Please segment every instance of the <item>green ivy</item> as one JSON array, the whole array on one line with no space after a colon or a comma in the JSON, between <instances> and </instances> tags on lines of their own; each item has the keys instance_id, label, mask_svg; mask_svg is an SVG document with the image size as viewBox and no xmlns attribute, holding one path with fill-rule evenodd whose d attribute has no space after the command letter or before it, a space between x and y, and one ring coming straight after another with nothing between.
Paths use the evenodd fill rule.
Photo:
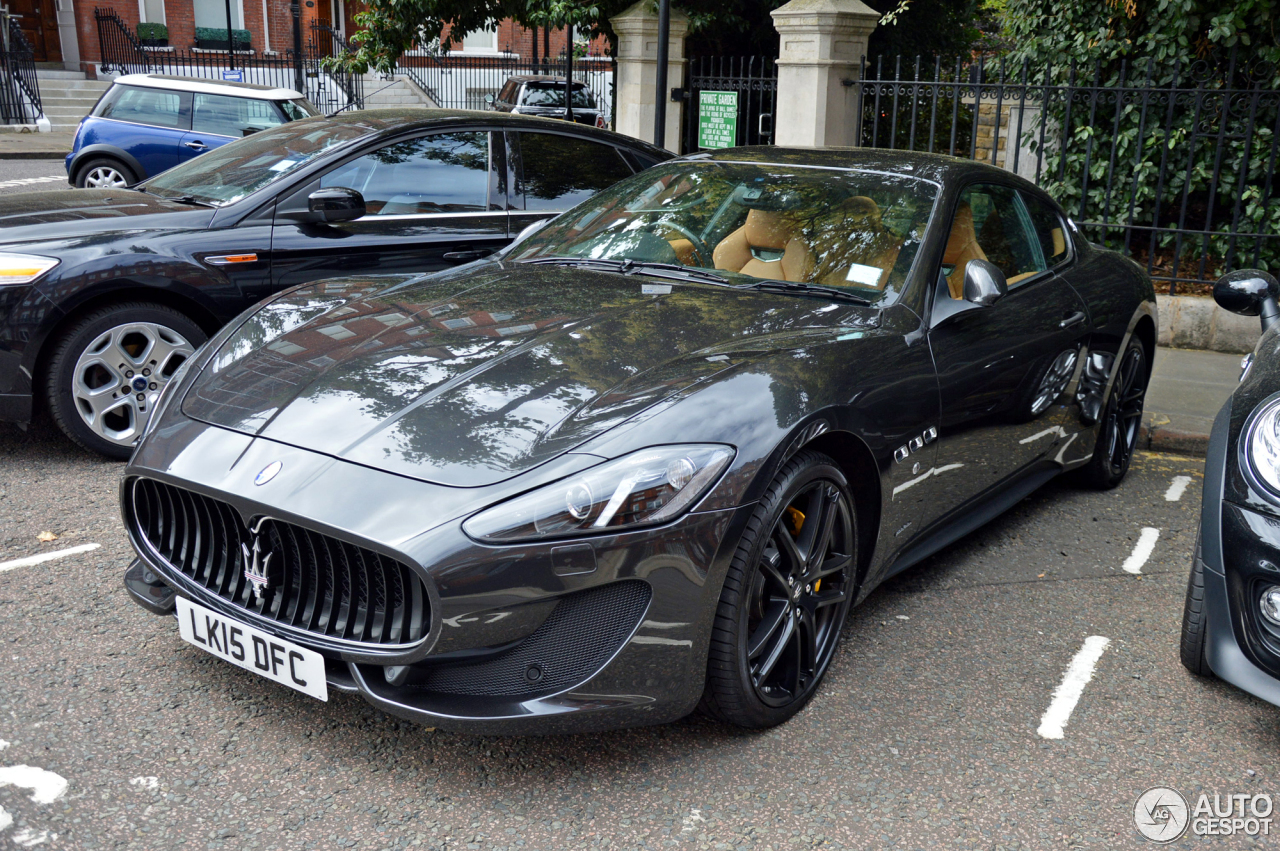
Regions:
<instances>
[{"instance_id":1,"label":"green ivy","mask_svg":"<svg viewBox=\"0 0 1280 851\"><path fill-rule=\"evenodd\" d=\"M140 39L153 40L158 40L167 39L169 34L166 25L162 23L148 22L142 22L137 25L137 34Z\"/></svg>"},{"instance_id":2,"label":"green ivy","mask_svg":"<svg viewBox=\"0 0 1280 851\"><path fill-rule=\"evenodd\" d=\"M225 42L227 37L227 29L215 27L195 27L195 36L198 41L216 41ZM251 31L244 29L232 29L234 40L238 43L248 44L251 39Z\"/></svg>"},{"instance_id":3,"label":"green ivy","mask_svg":"<svg viewBox=\"0 0 1280 851\"><path fill-rule=\"evenodd\" d=\"M1041 182L1079 221L1156 226L1156 231L1097 226L1086 229L1091 239L1125 251L1154 266L1156 276L1170 276L1176 264L1178 279L1211 280L1232 267L1280 268L1280 239L1242 237L1237 234L1280 235L1280 186L1274 182L1273 132L1280 123L1280 45L1274 36L1278 5L1272 0L1238 0L1230 5L1204 0L1100 0L1090 3L1060 0L1007 0L1004 31L1014 68L1027 59L1033 80L1065 86L1074 72L1075 94L1069 105L1061 90L1043 105L1048 128ZM1208 230L1210 235L1170 233L1181 224L1185 230ZM1035 150L1039 129L1023 137Z\"/></svg>"}]
</instances>

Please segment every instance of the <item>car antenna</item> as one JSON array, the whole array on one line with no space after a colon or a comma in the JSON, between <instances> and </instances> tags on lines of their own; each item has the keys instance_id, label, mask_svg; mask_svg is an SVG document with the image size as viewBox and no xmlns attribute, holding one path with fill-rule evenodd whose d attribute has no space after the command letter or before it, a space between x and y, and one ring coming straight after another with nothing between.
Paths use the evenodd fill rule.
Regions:
<instances>
[{"instance_id":1,"label":"car antenna","mask_svg":"<svg viewBox=\"0 0 1280 851\"><path fill-rule=\"evenodd\" d=\"M333 117L351 108L356 105L356 101L352 100L345 105L323 116L329 118ZM394 86L400 81L393 79L391 82L375 91L366 97L371 97L390 87Z\"/></svg>"}]
</instances>

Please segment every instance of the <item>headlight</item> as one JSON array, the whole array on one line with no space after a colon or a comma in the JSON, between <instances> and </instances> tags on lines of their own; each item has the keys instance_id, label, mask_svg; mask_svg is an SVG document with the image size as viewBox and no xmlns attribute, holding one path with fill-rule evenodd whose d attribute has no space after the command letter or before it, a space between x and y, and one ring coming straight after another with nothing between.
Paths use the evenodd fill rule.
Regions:
<instances>
[{"instance_id":1,"label":"headlight","mask_svg":"<svg viewBox=\"0 0 1280 851\"><path fill-rule=\"evenodd\" d=\"M59 259L32 255L9 253L0 253L0 286L31 283L60 263Z\"/></svg>"},{"instance_id":2,"label":"headlight","mask_svg":"<svg viewBox=\"0 0 1280 851\"><path fill-rule=\"evenodd\" d=\"M1276 496L1280 496L1280 398L1275 398L1261 406L1254 414L1247 433L1247 452L1250 469L1257 481Z\"/></svg>"},{"instance_id":3,"label":"headlight","mask_svg":"<svg viewBox=\"0 0 1280 851\"><path fill-rule=\"evenodd\" d=\"M485 510L464 522L465 533L479 540L500 543L607 533L666 522L678 516L706 493L735 455L732 447L714 444L658 446L627 455Z\"/></svg>"}]
</instances>

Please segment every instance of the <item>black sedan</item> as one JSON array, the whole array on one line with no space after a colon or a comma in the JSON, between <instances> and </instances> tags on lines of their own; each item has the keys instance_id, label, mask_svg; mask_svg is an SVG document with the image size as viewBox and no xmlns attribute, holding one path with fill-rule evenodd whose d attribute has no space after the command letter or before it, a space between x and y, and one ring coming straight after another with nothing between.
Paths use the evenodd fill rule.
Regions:
<instances>
[{"instance_id":1,"label":"black sedan","mask_svg":"<svg viewBox=\"0 0 1280 851\"><path fill-rule=\"evenodd\" d=\"M131 190L72 190L5 196L0 206L0 421L27 423L37 401L44 401L63 432L85 448L127 459L167 381L209 334L253 303L289 286L335 275L432 271L473 260L506 246L528 223L565 210L599 190L671 155L635 139L562 122L487 112L425 110L379 110L303 120L242 139L176 167Z\"/></svg>"},{"instance_id":2,"label":"black sedan","mask_svg":"<svg viewBox=\"0 0 1280 851\"><path fill-rule=\"evenodd\" d=\"M1240 314L1261 317L1263 333L1253 353L1246 357L1240 383L1219 413L1212 427L1206 461L1200 527L1187 590L1180 647L1182 663L1195 675L1216 676L1275 705L1280 705L1280 305L1280 281L1262 270L1240 270L1222 278L1215 287L1214 296L1220 306Z\"/></svg>"},{"instance_id":3,"label":"black sedan","mask_svg":"<svg viewBox=\"0 0 1280 851\"><path fill-rule=\"evenodd\" d=\"M834 655L849 608L882 582L985 522L1065 470L1103 489L1124 478L1133 451L1157 328L1152 284L1137 264L1088 244L1049 197L997 168L936 156L867 151L743 148L661 164L587 201L493 258L431 276L353 276L292 289L224 328L174 379L122 480L123 517L139 558L124 575L129 594L152 611L177 616L182 637L223 659L322 699L331 689L356 692L388 712L447 729L518 733L580 730L672 721L697 707L746 728L783 722L812 698Z\"/></svg>"}]
</instances>

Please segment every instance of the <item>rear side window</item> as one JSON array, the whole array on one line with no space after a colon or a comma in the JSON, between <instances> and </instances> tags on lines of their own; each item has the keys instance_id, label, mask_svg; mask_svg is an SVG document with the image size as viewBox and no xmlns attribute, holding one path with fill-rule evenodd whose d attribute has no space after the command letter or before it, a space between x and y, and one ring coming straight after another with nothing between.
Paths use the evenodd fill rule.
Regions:
<instances>
[{"instance_id":1,"label":"rear side window","mask_svg":"<svg viewBox=\"0 0 1280 851\"><path fill-rule=\"evenodd\" d=\"M632 171L615 148L609 145L558 135L526 132L520 134L522 170L522 186L526 211L564 211L630 175Z\"/></svg>"},{"instance_id":2,"label":"rear side window","mask_svg":"<svg viewBox=\"0 0 1280 851\"><path fill-rule=\"evenodd\" d=\"M191 94L174 91L117 85L112 88L98 105L94 114L98 117L184 130L190 128L191 112Z\"/></svg>"},{"instance_id":3,"label":"rear side window","mask_svg":"<svg viewBox=\"0 0 1280 851\"><path fill-rule=\"evenodd\" d=\"M237 137L284 124L284 118L272 102L255 99L196 93L194 99L192 130L201 133Z\"/></svg>"},{"instance_id":4,"label":"rear side window","mask_svg":"<svg viewBox=\"0 0 1280 851\"><path fill-rule=\"evenodd\" d=\"M293 99L285 101L277 101L275 106L279 107L284 114L286 121L294 121L321 114L305 99Z\"/></svg>"},{"instance_id":5,"label":"rear side window","mask_svg":"<svg viewBox=\"0 0 1280 851\"><path fill-rule=\"evenodd\" d=\"M496 99L505 103L513 103L518 85L515 81L509 81L502 89Z\"/></svg>"},{"instance_id":6,"label":"rear side window","mask_svg":"<svg viewBox=\"0 0 1280 851\"><path fill-rule=\"evenodd\" d=\"M486 211L490 183L489 134L483 131L434 135L389 145L358 158L334 170L321 179L321 187L342 186L358 191L364 196L368 215L414 215Z\"/></svg>"},{"instance_id":7,"label":"rear side window","mask_svg":"<svg viewBox=\"0 0 1280 851\"><path fill-rule=\"evenodd\" d=\"M1067 240L1064 222L1054 209L1042 200L1024 191L1021 195L1028 212L1045 260L1048 267L1053 267L1067 259Z\"/></svg>"}]
</instances>

